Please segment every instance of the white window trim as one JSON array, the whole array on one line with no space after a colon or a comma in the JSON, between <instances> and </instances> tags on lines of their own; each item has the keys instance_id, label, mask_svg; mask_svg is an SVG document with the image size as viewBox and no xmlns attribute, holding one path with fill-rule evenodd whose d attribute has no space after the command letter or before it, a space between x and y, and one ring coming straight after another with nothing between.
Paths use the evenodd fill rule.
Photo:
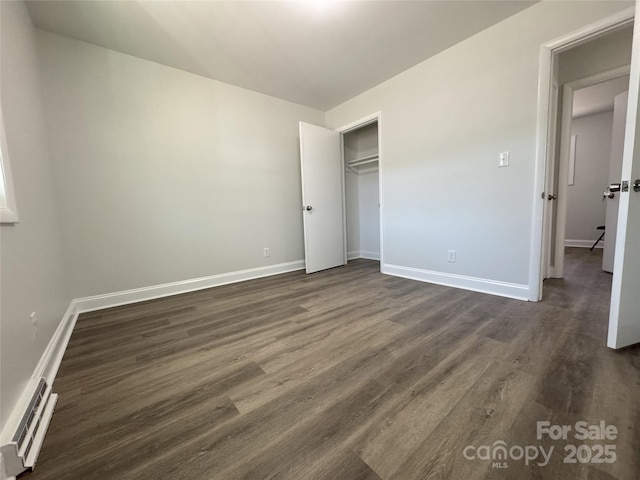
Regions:
<instances>
[{"instance_id":1,"label":"white window trim","mask_svg":"<svg viewBox=\"0 0 640 480\"><path fill-rule=\"evenodd\" d=\"M4 185L0 185L0 188L4 188L5 201L6 205L0 205L0 224L13 224L19 221L15 198L7 145L6 140L3 116L0 109L0 167L1 171L0 180L4 180Z\"/></svg>"}]
</instances>

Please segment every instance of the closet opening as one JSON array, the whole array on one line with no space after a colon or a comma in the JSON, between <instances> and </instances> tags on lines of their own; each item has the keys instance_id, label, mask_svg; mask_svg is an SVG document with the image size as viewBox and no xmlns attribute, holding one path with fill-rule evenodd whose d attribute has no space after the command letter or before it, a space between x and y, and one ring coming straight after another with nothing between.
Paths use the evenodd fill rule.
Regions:
<instances>
[{"instance_id":1,"label":"closet opening","mask_svg":"<svg viewBox=\"0 0 640 480\"><path fill-rule=\"evenodd\" d=\"M379 117L375 116L352 127L341 130L343 165L344 163L345 213L345 232L346 260L365 259L381 261L381 221L379 141Z\"/></svg>"}]
</instances>

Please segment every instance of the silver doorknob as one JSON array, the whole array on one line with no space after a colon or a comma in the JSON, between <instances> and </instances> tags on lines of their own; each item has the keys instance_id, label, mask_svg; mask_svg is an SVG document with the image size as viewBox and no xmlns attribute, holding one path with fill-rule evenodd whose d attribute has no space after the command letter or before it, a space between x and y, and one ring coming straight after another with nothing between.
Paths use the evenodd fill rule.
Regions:
<instances>
[{"instance_id":1,"label":"silver doorknob","mask_svg":"<svg viewBox=\"0 0 640 480\"><path fill-rule=\"evenodd\" d=\"M615 192L620 192L621 190L621 184L617 183L611 183L607 188L603 194L603 202L605 198L607 198L611 199L615 198Z\"/></svg>"},{"instance_id":2,"label":"silver doorknob","mask_svg":"<svg viewBox=\"0 0 640 480\"><path fill-rule=\"evenodd\" d=\"M548 196L548 200L555 200L557 199L557 195L553 194L555 195L549 194Z\"/></svg>"},{"instance_id":3,"label":"silver doorknob","mask_svg":"<svg viewBox=\"0 0 640 480\"><path fill-rule=\"evenodd\" d=\"M633 188L634 192L640 192L640 179L636 179L633 184Z\"/></svg>"},{"instance_id":4,"label":"silver doorknob","mask_svg":"<svg viewBox=\"0 0 640 480\"><path fill-rule=\"evenodd\" d=\"M303 206L303 210L310 211L312 210L312 206Z\"/></svg>"}]
</instances>

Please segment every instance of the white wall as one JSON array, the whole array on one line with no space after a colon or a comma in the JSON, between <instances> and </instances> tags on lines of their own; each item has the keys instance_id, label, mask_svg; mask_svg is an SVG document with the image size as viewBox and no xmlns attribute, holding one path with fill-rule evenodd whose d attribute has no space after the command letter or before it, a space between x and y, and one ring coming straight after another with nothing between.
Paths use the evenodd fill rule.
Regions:
<instances>
[{"instance_id":1,"label":"white wall","mask_svg":"<svg viewBox=\"0 0 640 480\"><path fill-rule=\"evenodd\" d=\"M361 173L358 177L359 203L359 235L361 256L365 258L380 259L380 239L379 184L379 166L375 163L370 165L366 164L361 168ZM378 139L378 123L373 123L358 130L357 140L358 144L357 150L360 158L372 155L378 154L379 150Z\"/></svg>"},{"instance_id":2,"label":"white wall","mask_svg":"<svg viewBox=\"0 0 640 480\"><path fill-rule=\"evenodd\" d=\"M0 226L0 298L1 377L0 384L0 424L4 425L59 323L71 298L68 290L59 231L60 223L43 119L34 31L25 6L22 2L0 2L1 24L1 95L6 134L20 224ZM39 327L38 337L34 342L29 315L36 311Z\"/></svg>"},{"instance_id":3,"label":"white wall","mask_svg":"<svg viewBox=\"0 0 640 480\"><path fill-rule=\"evenodd\" d=\"M42 64L43 87L55 175L60 187L60 208L73 297L82 297L304 259L303 246L298 136L298 121L323 124L325 113L96 46L40 31L38 41ZM271 258L263 258L263 247L270 247Z\"/></svg>"},{"instance_id":4,"label":"white wall","mask_svg":"<svg viewBox=\"0 0 640 480\"><path fill-rule=\"evenodd\" d=\"M359 188L359 175L353 172L347 171L345 175L345 201L347 240L347 250L348 258L358 258L360 255L360 211Z\"/></svg>"},{"instance_id":5,"label":"white wall","mask_svg":"<svg viewBox=\"0 0 640 480\"><path fill-rule=\"evenodd\" d=\"M558 76L559 84L563 84L631 63L630 62L633 31L633 26L628 26L596 39L562 53L559 56L559 69Z\"/></svg>"},{"instance_id":6,"label":"white wall","mask_svg":"<svg viewBox=\"0 0 640 480\"><path fill-rule=\"evenodd\" d=\"M353 132L355 136L357 154L359 158L377 154L378 152L378 124L375 122L360 128Z\"/></svg>"},{"instance_id":7,"label":"white wall","mask_svg":"<svg viewBox=\"0 0 640 480\"><path fill-rule=\"evenodd\" d=\"M572 123L572 135L577 135L575 170L575 183L568 187L566 236L566 244L570 246L591 246L603 231L596 231L597 226L605 224L606 205L601 199L608 182L613 112L606 112L574 119Z\"/></svg>"},{"instance_id":8,"label":"white wall","mask_svg":"<svg viewBox=\"0 0 640 480\"><path fill-rule=\"evenodd\" d=\"M541 2L519 13L327 112L327 124L335 128L377 111L382 111L382 193L386 267L398 266L420 278L436 278L458 285L462 274L467 285L488 291L502 290L526 298L532 222L539 56L542 44L631 5L619 2ZM507 150L511 152L511 167L498 169L498 153ZM448 249L457 250L457 263L447 263Z\"/></svg>"},{"instance_id":9,"label":"white wall","mask_svg":"<svg viewBox=\"0 0 640 480\"><path fill-rule=\"evenodd\" d=\"M345 201L346 223L347 251L348 258L358 258L360 255L360 216L359 193L359 176L357 172L346 169L345 174ZM354 160L358 157L358 135L351 133L347 133L342 137L343 145L343 154L345 163Z\"/></svg>"},{"instance_id":10,"label":"white wall","mask_svg":"<svg viewBox=\"0 0 640 480\"><path fill-rule=\"evenodd\" d=\"M574 91L572 112L573 118L577 118L613 110L615 96L625 91L628 91L629 85L629 74L614 78L610 80Z\"/></svg>"},{"instance_id":11,"label":"white wall","mask_svg":"<svg viewBox=\"0 0 640 480\"><path fill-rule=\"evenodd\" d=\"M361 256L365 258L380 259L380 237L379 206L379 172L376 168L372 170L366 171L358 176L359 186L359 207L360 219L359 224L360 236L360 248Z\"/></svg>"}]
</instances>

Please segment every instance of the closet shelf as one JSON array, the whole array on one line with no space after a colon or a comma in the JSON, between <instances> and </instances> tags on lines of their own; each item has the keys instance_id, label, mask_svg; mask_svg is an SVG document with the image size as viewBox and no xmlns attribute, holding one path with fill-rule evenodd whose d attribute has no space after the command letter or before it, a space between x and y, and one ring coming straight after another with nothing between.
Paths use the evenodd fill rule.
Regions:
<instances>
[{"instance_id":1,"label":"closet shelf","mask_svg":"<svg viewBox=\"0 0 640 480\"><path fill-rule=\"evenodd\" d=\"M350 161L347 162L347 166L352 167L363 165L370 163L377 162L378 160L378 154L373 154L375 155L371 155L363 157Z\"/></svg>"}]
</instances>

